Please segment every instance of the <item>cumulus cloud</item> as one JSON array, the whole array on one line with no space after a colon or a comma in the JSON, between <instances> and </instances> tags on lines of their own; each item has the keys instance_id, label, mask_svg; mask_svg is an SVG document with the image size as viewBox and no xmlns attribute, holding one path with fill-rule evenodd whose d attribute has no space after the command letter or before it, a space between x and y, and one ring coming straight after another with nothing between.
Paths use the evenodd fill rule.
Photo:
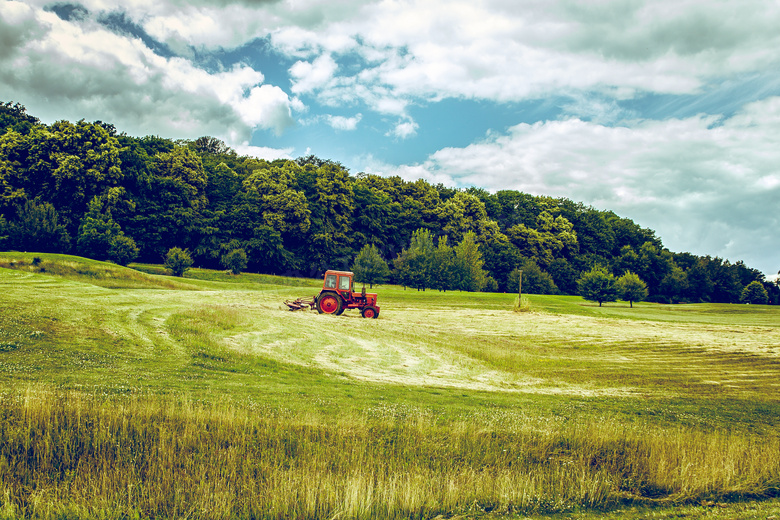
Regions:
<instances>
[{"instance_id":1,"label":"cumulus cloud","mask_svg":"<svg viewBox=\"0 0 780 520\"><path fill-rule=\"evenodd\" d=\"M515 101L558 93L593 91L614 99L624 99L646 92L676 94L699 92L713 78L776 67L780 59L774 50L780 43L780 34L775 29L780 21L780 7L766 0L748 0L746 4L722 1L710 2L685 1L572 3L565 0L479 3L447 0L410 0L406 2L367 2L356 16L344 12L344 19L329 19L316 27L279 29L275 40L281 51L296 55L306 55L310 61L346 52L359 55L366 61L358 74L340 73L351 81L317 81L319 97L331 99L360 99L379 111L375 103L391 98L438 100L447 97ZM336 95L328 90L351 88L353 96ZM343 42L340 46L327 43L337 33ZM375 95L380 88L391 95ZM304 81L302 89L312 84Z\"/></svg>"},{"instance_id":2,"label":"cumulus cloud","mask_svg":"<svg viewBox=\"0 0 780 520\"><path fill-rule=\"evenodd\" d=\"M337 67L335 62L330 55L325 54L319 57L312 62L298 61L291 67L289 72L293 82L292 91L297 94L310 92L323 87L327 85L333 77Z\"/></svg>"},{"instance_id":3,"label":"cumulus cloud","mask_svg":"<svg viewBox=\"0 0 780 520\"><path fill-rule=\"evenodd\" d=\"M296 104L278 87L263 84L263 74L247 66L238 66L215 74L193 66L192 61L179 57L164 58L151 51L140 39L113 33L91 19L64 21L54 14L19 2L8 1L0 4L0 32L3 42L0 58L0 85L5 97L26 104L30 112L44 119L98 119L111 121L122 130L137 134L153 133L185 138L212 135L224 138L232 143L248 141L254 128L270 129L279 132L293 123L290 107Z\"/></svg>"},{"instance_id":4,"label":"cumulus cloud","mask_svg":"<svg viewBox=\"0 0 780 520\"><path fill-rule=\"evenodd\" d=\"M395 126L388 134L393 136L399 139L406 139L415 136L419 127L419 125L414 120L408 119L410 120L404 120L397 122Z\"/></svg>"},{"instance_id":5,"label":"cumulus cloud","mask_svg":"<svg viewBox=\"0 0 780 520\"><path fill-rule=\"evenodd\" d=\"M348 118L343 116L337 116L329 115L325 116L328 123L331 127L337 130L351 131L356 129L358 124L362 118L362 114L358 113L353 117Z\"/></svg>"}]
</instances>

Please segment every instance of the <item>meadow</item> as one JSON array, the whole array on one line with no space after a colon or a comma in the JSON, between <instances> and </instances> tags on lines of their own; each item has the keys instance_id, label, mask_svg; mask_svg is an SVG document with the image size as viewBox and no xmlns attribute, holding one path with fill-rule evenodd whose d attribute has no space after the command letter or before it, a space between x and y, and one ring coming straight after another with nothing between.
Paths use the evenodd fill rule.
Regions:
<instances>
[{"instance_id":1,"label":"meadow","mask_svg":"<svg viewBox=\"0 0 780 520\"><path fill-rule=\"evenodd\" d=\"M33 518L541 518L780 518L780 402L780 308L765 306L723 305L592 304L577 297L529 295L531 312L513 312L515 294L420 291L393 286L375 287L382 309L379 320L362 319L356 310L337 317L283 309L283 299L315 295L320 281L192 269L184 279L164 276L160 266L132 265L133 269L62 255L0 253L0 519Z\"/></svg>"}]
</instances>

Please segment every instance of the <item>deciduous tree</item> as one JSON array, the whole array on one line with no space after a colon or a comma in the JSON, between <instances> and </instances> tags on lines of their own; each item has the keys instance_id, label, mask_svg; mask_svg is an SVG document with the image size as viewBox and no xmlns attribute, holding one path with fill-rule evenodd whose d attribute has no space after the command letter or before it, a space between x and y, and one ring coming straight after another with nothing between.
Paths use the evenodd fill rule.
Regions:
<instances>
[{"instance_id":1,"label":"deciduous tree","mask_svg":"<svg viewBox=\"0 0 780 520\"><path fill-rule=\"evenodd\" d=\"M766 304L768 301L768 293L760 281L753 281L745 287L741 294L740 300L742 303L757 304Z\"/></svg>"},{"instance_id":2,"label":"deciduous tree","mask_svg":"<svg viewBox=\"0 0 780 520\"><path fill-rule=\"evenodd\" d=\"M68 252L70 248L70 237L64 225L60 224L58 212L51 203L38 203L34 201L27 201L18 211L16 220L10 221L7 225L10 247L17 250L35 252L48 252L57 253Z\"/></svg>"},{"instance_id":3,"label":"deciduous tree","mask_svg":"<svg viewBox=\"0 0 780 520\"><path fill-rule=\"evenodd\" d=\"M376 282L377 285L383 283L390 277L390 271L386 261L382 257L376 245L372 244L368 244L361 249L353 263L352 270L355 275L355 282L360 283L368 283L371 289Z\"/></svg>"},{"instance_id":4,"label":"deciduous tree","mask_svg":"<svg viewBox=\"0 0 780 520\"><path fill-rule=\"evenodd\" d=\"M455 288L465 291L476 292L481 291L486 281L486 274L483 268L483 261L479 246L476 241L476 234L470 231L464 234L463 239L455 248L455 273L456 283Z\"/></svg>"},{"instance_id":5,"label":"deciduous tree","mask_svg":"<svg viewBox=\"0 0 780 520\"><path fill-rule=\"evenodd\" d=\"M520 267L512 271L509 276L507 288L508 292L517 292L519 288L520 273L522 270L522 290L524 294L556 294L558 289L551 275L543 270L531 259L524 259Z\"/></svg>"},{"instance_id":6,"label":"deciduous tree","mask_svg":"<svg viewBox=\"0 0 780 520\"><path fill-rule=\"evenodd\" d=\"M631 307L633 307L633 302L639 302L644 300L648 295L648 290L646 285L637 274L627 271L617 281L618 291L622 299L629 302Z\"/></svg>"},{"instance_id":7,"label":"deciduous tree","mask_svg":"<svg viewBox=\"0 0 780 520\"><path fill-rule=\"evenodd\" d=\"M598 302L600 307L603 303L617 301L618 293L614 276L601 266L596 266L589 271L583 274L578 281L578 286L581 296L588 301Z\"/></svg>"},{"instance_id":8,"label":"deciduous tree","mask_svg":"<svg viewBox=\"0 0 780 520\"><path fill-rule=\"evenodd\" d=\"M108 258L113 240L122 233L120 227L112 218L110 209L104 209L104 204L100 197L94 197L90 202L88 211L81 221L77 238L77 252L86 257L101 260Z\"/></svg>"}]
</instances>

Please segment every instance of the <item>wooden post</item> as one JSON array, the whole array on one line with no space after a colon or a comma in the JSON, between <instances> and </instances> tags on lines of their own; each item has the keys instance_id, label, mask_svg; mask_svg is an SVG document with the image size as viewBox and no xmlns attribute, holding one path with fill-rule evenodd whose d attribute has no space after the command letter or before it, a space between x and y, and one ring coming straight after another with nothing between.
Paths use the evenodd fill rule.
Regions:
<instances>
[{"instance_id":1,"label":"wooden post","mask_svg":"<svg viewBox=\"0 0 780 520\"><path fill-rule=\"evenodd\" d=\"M519 298L518 302L520 302L522 297L522 276L523 272L521 269L519 272Z\"/></svg>"}]
</instances>

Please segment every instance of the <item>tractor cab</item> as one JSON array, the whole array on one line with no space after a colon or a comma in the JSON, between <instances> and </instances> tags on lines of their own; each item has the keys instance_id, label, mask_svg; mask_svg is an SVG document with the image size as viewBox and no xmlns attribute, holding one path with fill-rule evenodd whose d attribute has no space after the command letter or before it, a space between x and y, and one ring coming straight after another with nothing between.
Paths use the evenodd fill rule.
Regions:
<instances>
[{"instance_id":1,"label":"tractor cab","mask_svg":"<svg viewBox=\"0 0 780 520\"><path fill-rule=\"evenodd\" d=\"M354 292L353 283L353 272L328 270L324 277L322 290L316 298L316 309L321 313L340 315L346 309L360 309L363 317L370 318L377 318L380 309L377 303L377 294L367 294L364 286L360 292Z\"/></svg>"}]
</instances>

